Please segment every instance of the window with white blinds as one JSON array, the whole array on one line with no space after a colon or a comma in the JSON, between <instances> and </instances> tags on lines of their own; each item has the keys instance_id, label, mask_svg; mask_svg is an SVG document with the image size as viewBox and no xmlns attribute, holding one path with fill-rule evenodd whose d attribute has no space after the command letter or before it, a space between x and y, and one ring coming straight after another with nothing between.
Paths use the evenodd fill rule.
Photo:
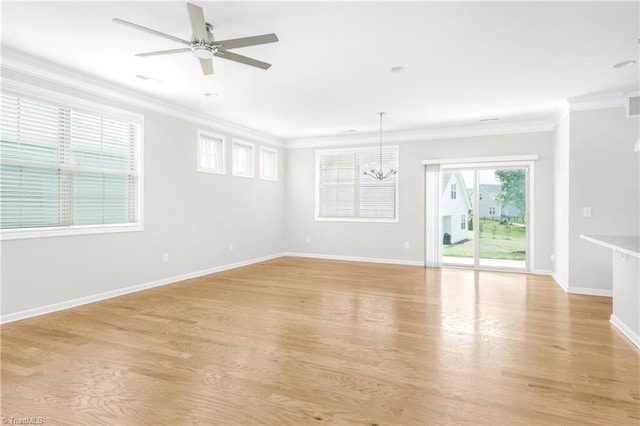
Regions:
<instances>
[{"instance_id":1,"label":"window with white blinds","mask_svg":"<svg viewBox=\"0 0 640 426\"><path fill-rule=\"evenodd\" d=\"M198 166L197 170L201 172L224 174L226 173L225 148L225 138L222 136L200 130L198 132Z\"/></svg>"},{"instance_id":2,"label":"window with white blinds","mask_svg":"<svg viewBox=\"0 0 640 426\"><path fill-rule=\"evenodd\" d=\"M233 140L232 158L233 162L232 167L232 172L233 176L249 177L254 178L254 145L249 143Z\"/></svg>"},{"instance_id":3,"label":"window with white blinds","mask_svg":"<svg viewBox=\"0 0 640 426\"><path fill-rule=\"evenodd\" d=\"M87 108L86 103L80 108L54 101L48 101L4 90L1 95L2 129L0 140L0 223L3 239L129 230L140 228L140 190L139 159L141 140L141 122L124 119Z\"/></svg>"},{"instance_id":4,"label":"window with white blinds","mask_svg":"<svg viewBox=\"0 0 640 426\"><path fill-rule=\"evenodd\" d=\"M277 150L260 146L260 176L262 179L273 180L278 180L278 173Z\"/></svg>"},{"instance_id":5,"label":"window with white blinds","mask_svg":"<svg viewBox=\"0 0 640 426\"><path fill-rule=\"evenodd\" d=\"M374 221L397 222L398 218L398 174L392 175L381 181L361 172L362 164L380 163L379 149L374 147L361 149L341 149L316 151L316 220ZM390 146L383 149L382 163L385 168L390 163L398 164L398 146Z\"/></svg>"}]
</instances>

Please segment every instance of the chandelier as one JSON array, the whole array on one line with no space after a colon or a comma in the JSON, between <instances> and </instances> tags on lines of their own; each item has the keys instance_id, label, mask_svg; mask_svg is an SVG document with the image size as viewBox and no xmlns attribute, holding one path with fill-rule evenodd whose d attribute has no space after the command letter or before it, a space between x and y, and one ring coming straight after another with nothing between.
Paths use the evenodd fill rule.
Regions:
<instances>
[{"instance_id":1,"label":"chandelier","mask_svg":"<svg viewBox=\"0 0 640 426\"><path fill-rule=\"evenodd\" d=\"M380 120L380 132L379 161L378 163L374 162L370 164L363 164L361 169L363 174L373 177L381 181L386 178L397 173L397 165L393 162L389 162L388 167L386 171L383 167L382 154L382 119L385 112L379 112Z\"/></svg>"}]
</instances>

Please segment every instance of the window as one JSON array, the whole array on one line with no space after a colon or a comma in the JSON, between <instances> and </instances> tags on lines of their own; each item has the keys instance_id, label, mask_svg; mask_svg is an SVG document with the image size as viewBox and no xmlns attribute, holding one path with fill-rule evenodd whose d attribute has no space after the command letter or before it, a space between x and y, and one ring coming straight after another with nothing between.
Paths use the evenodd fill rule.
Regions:
<instances>
[{"instance_id":1,"label":"window","mask_svg":"<svg viewBox=\"0 0 640 426\"><path fill-rule=\"evenodd\" d=\"M483 195L481 191L478 195L479 195L479 200L482 200L483 199Z\"/></svg>"},{"instance_id":2,"label":"window","mask_svg":"<svg viewBox=\"0 0 640 426\"><path fill-rule=\"evenodd\" d=\"M466 228L466 221L467 223L466 215L461 215L460 229L463 230L467 229Z\"/></svg>"},{"instance_id":3,"label":"window","mask_svg":"<svg viewBox=\"0 0 640 426\"><path fill-rule=\"evenodd\" d=\"M53 93L50 99L42 98L44 91L31 89L10 83L1 95L2 117L2 137L0 141L0 221L3 239L8 239L137 230L142 229L141 214L141 116Z\"/></svg>"},{"instance_id":4,"label":"window","mask_svg":"<svg viewBox=\"0 0 640 426\"><path fill-rule=\"evenodd\" d=\"M398 174L392 175L381 181L362 173L361 169L363 164L380 163L379 151L377 148L341 149L316 151L316 220L367 221L375 221L398 222L398 204L397 200ZM393 162L398 164L398 146L384 148L382 161L383 165Z\"/></svg>"},{"instance_id":5,"label":"window","mask_svg":"<svg viewBox=\"0 0 640 426\"><path fill-rule=\"evenodd\" d=\"M222 136L200 130L198 130L198 148L197 152L198 158L198 171L210 173L225 174L226 170L225 140Z\"/></svg>"},{"instance_id":6,"label":"window","mask_svg":"<svg viewBox=\"0 0 640 426\"><path fill-rule=\"evenodd\" d=\"M489 214L491 215L495 215L496 213L496 208L494 207L489 207L488 210L489 210Z\"/></svg>"},{"instance_id":7,"label":"window","mask_svg":"<svg viewBox=\"0 0 640 426\"><path fill-rule=\"evenodd\" d=\"M457 196L457 185L454 183L452 183L450 189L451 189L450 194L450 198L453 200L455 200Z\"/></svg>"},{"instance_id":8,"label":"window","mask_svg":"<svg viewBox=\"0 0 640 426\"><path fill-rule=\"evenodd\" d=\"M232 172L234 176L249 177L254 178L254 145L249 143L233 140L233 165Z\"/></svg>"},{"instance_id":9,"label":"window","mask_svg":"<svg viewBox=\"0 0 640 426\"><path fill-rule=\"evenodd\" d=\"M278 152L277 150L265 147L260 147L260 178L264 179L278 181Z\"/></svg>"}]
</instances>

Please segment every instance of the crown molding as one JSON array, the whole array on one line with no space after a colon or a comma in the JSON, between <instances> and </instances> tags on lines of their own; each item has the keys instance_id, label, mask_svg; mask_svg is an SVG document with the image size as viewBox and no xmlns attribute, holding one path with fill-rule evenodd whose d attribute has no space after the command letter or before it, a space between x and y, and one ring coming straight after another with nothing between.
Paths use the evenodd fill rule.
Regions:
<instances>
[{"instance_id":1,"label":"crown molding","mask_svg":"<svg viewBox=\"0 0 640 426\"><path fill-rule=\"evenodd\" d=\"M164 114L223 132L227 132L239 137L284 148L285 144L283 140L256 130L248 128L170 104L158 98L152 97L132 89L115 84L111 82L88 75L66 67L43 60L3 46L1 64L3 68L79 90L114 101L121 102L133 106Z\"/></svg>"},{"instance_id":2,"label":"crown molding","mask_svg":"<svg viewBox=\"0 0 640 426\"><path fill-rule=\"evenodd\" d=\"M565 98L561 103L556 111L556 113L552 119L554 130L556 129L559 124L569 116L571 111L569 102Z\"/></svg>"},{"instance_id":3,"label":"crown molding","mask_svg":"<svg viewBox=\"0 0 640 426\"><path fill-rule=\"evenodd\" d=\"M532 121L507 122L499 124L487 124L444 127L437 127L412 131L384 132L384 143L393 143L471 137L500 135L554 131L556 124L554 120L538 120ZM360 135L338 136L319 138L293 139L286 141L287 149L317 148L322 147L354 145L379 144L379 133L368 133Z\"/></svg>"},{"instance_id":4,"label":"crown molding","mask_svg":"<svg viewBox=\"0 0 640 426\"><path fill-rule=\"evenodd\" d=\"M603 92L568 98L567 101L570 112L579 111L586 111L600 109L623 107L625 106L625 99L628 93L628 90L618 90L620 91Z\"/></svg>"},{"instance_id":5,"label":"crown molding","mask_svg":"<svg viewBox=\"0 0 640 426\"><path fill-rule=\"evenodd\" d=\"M1 64L3 68L79 90L114 101L120 102L136 107L164 114L197 124L219 132L227 132L239 138L288 149L295 149L375 144L379 142L379 133L371 133L356 135L337 135L322 137L283 139L249 128L176 106L158 98L143 93L66 67L43 60L3 46ZM392 132L385 133L384 140L391 143L514 134L553 131L557 126L570 112L621 107L625 107L625 99L632 93L637 93L637 87L626 87L616 91L604 92L574 97L566 99L548 120L525 120L497 123L440 126L416 130Z\"/></svg>"}]
</instances>

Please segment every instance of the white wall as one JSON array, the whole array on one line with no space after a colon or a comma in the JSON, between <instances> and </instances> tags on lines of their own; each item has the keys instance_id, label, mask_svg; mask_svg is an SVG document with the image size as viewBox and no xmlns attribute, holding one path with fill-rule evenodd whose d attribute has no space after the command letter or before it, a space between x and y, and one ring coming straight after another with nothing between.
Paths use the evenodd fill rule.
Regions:
<instances>
[{"instance_id":1,"label":"white wall","mask_svg":"<svg viewBox=\"0 0 640 426\"><path fill-rule=\"evenodd\" d=\"M559 123L554 132L554 174L553 201L554 208L553 227L553 252L555 259L553 266L553 273L555 278L567 289L569 281L569 164L570 130L570 116L568 113Z\"/></svg>"},{"instance_id":2,"label":"white wall","mask_svg":"<svg viewBox=\"0 0 640 426\"><path fill-rule=\"evenodd\" d=\"M639 222L638 200L640 192L640 173L637 154L633 152L634 144L638 137L640 121L638 117L627 119L625 109L621 107L587 111L570 112L570 125L568 231L569 251L569 288L611 290L612 272L612 262L610 251L579 238L579 234L639 235ZM592 207L592 217L583 217L583 207Z\"/></svg>"},{"instance_id":3,"label":"white wall","mask_svg":"<svg viewBox=\"0 0 640 426\"><path fill-rule=\"evenodd\" d=\"M285 176L287 187L285 199L287 216L285 233L287 250L292 252L338 256L363 257L420 263L424 261L424 167L421 160L449 158L539 154L539 159L535 165L535 263L532 270L551 270L550 256L552 252L553 202L553 132L548 132L419 141L400 142L400 162L399 223L318 222L314 220L314 191L315 179L314 170L315 148L289 149ZM404 242L409 242L410 248L404 249ZM308 235L311 239L311 244L304 241Z\"/></svg>"},{"instance_id":4,"label":"white wall","mask_svg":"<svg viewBox=\"0 0 640 426\"><path fill-rule=\"evenodd\" d=\"M138 232L3 241L1 247L2 315L6 315L44 306L217 267L280 253L284 250L283 241L284 221L284 174L285 152L279 148L279 181L231 177L231 148L227 145L227 176L196 172L196 129L201 128L224 134L215 128L209 128L169 116L136 108L8 70L3 69L3 77L139 113L144 115L144 190L145 230ZM162 263L162 253L169 253L169 263ZM243 136L243 140L256 143L256 160L260 144ZM234 244L234 252L227 251L229 243ZM226 133L228 145L233 135Z\"/></svg>"}]
</instances>

